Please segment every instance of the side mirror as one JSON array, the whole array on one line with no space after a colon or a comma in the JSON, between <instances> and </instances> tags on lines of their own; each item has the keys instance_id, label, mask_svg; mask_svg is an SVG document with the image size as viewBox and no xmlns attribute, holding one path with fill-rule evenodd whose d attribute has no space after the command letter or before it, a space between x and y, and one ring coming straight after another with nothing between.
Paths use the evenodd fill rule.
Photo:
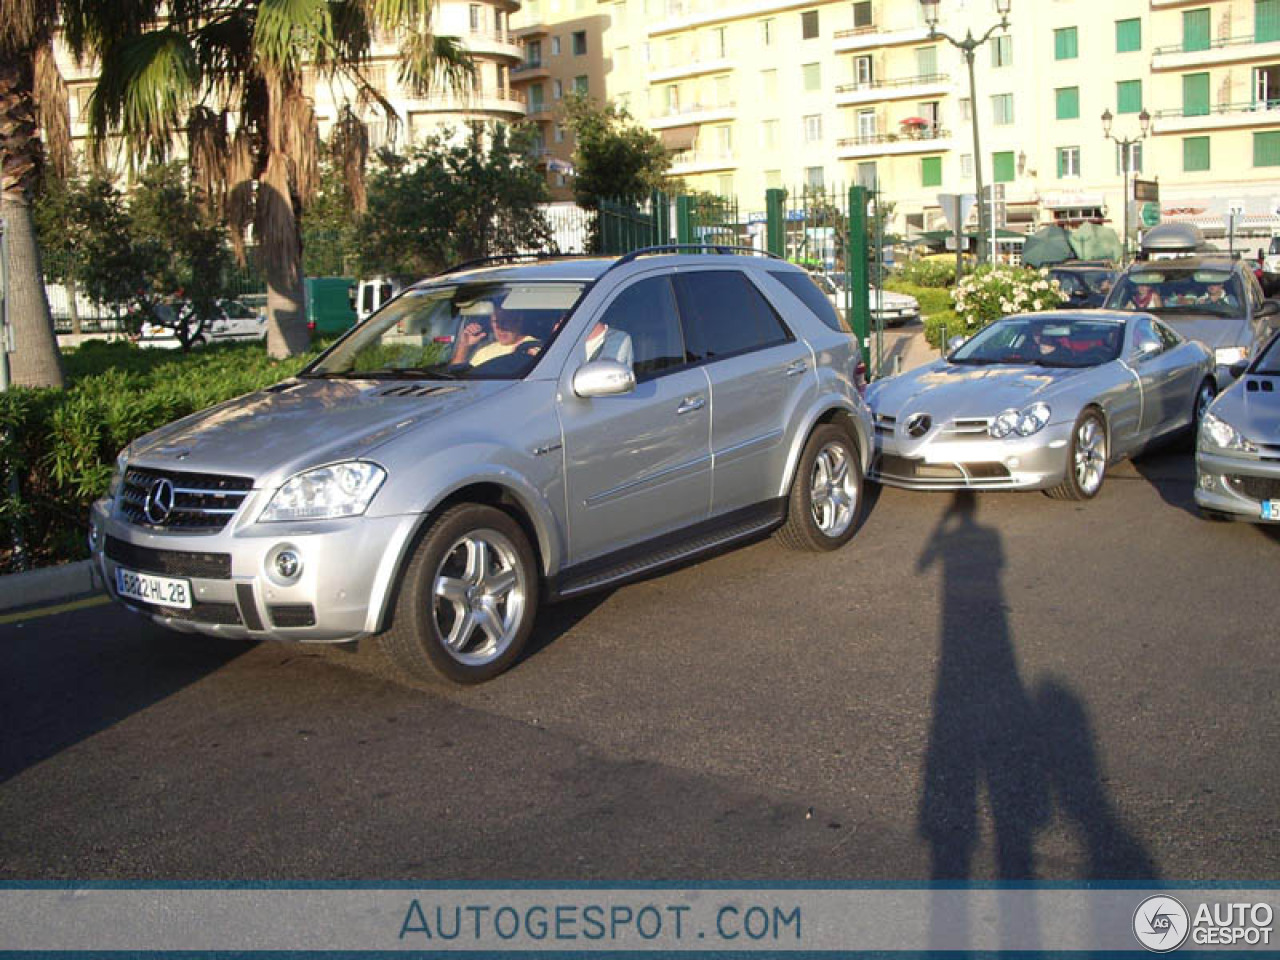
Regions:
<instances>
[{"instance_id":1,"label":"side mirror","mask_svg":"<svg viewBox=\"0 0 1280 960\"><path fill-rule=\"evenodd\" d=\"M1280 315L1280 303L1275 300L1269 299L1264 301L1258 310L1255 315L1260 318Z\"/></svg>"},{"instance_id":2,"label":"side mirror","mask_svg":"<svg viewBox=\"0 0 1280 960\"><path fill-rule=\"evenodd\" d=\"M967 341L967 338L962 335L956 335L947 340L947 354L949 355L954 352Z\"/></svg>"},{"instance_id":3,"label":"side mirror","mask_svg":"<svg viewBox=\"0 0 1280 960\"><path fill-rule=\"evenodd\" d=\"M1145 360L1161 352L1162 347L1159 341L1153 340L1144 340L1137 343L1135 350L1135 355L1138 360Z\"/></svg>"},{"instance_id":4,"label":"side mirror","mask_svg":"<svg viewBox=\"0 0 1280 960\"><path fill-rule=\"evenodd\" d=\"M631 367L615 361L597 360L585 364L574 373L572 383L573 391L577 396L585 398L615 396L632 392L636 385L634 373Z\"/></svg>"}]
</instances>

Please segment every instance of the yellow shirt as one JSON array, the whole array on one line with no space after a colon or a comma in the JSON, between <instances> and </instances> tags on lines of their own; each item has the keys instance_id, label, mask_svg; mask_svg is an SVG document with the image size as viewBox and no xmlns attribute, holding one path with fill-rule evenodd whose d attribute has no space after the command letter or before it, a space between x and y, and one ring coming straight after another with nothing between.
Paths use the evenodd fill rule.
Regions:
<instances>
[{"instance_id":1,"label":"yellow shirt","mask_svg":"<svg viewBox=\"0 0 1280 960\"><path fill-rule=\"evenodd\" d=\"M496 341L485 344L476 350L468 362L472 366L477 366L494 359L512 354L522 346L528 343L538 343L537 338L530 336L525 336L516 343L506 344Z\"/></svg>"}]
</instances>

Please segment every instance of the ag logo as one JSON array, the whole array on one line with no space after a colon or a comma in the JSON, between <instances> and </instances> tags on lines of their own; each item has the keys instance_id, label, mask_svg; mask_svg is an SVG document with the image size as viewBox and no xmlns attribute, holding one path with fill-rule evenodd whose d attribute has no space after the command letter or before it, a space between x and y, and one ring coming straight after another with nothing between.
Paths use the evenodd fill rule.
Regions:
<instances>
[{"instance_id":1,"label":"ag logo","mask_svg":"<svg viewBox=\"0 0 1280 960\"><path fill-rule=\"evenodd\" d=\"M930 415L922 413L915 413L908 417L905 423L905 430L910 437L915 438L919 438L927 434L932 425L932 419Z\"/></svg>"},{"instance_id":2,"label":"ag logo","mask_svg":"<svg viewBox=\"0 0 1280 960\"><path fill-rule=\"evenodd\" d=\"M1141 944L1150 951L1163 953L1176 949L1186 940L1189 930L1189 914L1178 900L1165 895L1157 895L1148 898L1141 903L1134 914L1133 927L1135 935Z\"/></svg>"}]
</instances>

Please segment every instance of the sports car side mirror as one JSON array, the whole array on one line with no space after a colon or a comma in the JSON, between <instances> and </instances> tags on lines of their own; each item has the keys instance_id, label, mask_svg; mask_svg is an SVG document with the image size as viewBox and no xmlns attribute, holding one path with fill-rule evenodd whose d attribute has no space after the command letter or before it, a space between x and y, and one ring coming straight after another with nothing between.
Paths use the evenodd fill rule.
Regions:
<instances>
[{"instance_id":1,"label":"sports car side mirror","mask_svg":"<svg viewBox=\"0 0 1280 960\"><path fill-rule=\"evenodd\" d=\"M1249 364L1248 359L1239 361L1228 368L1233 379L1238 379L1247 371Z\"/></svg>"},{"instance_id":2,"label":"sports car side mirror","mask_svg":"<svg viewBox=\"0 0 1280 960\"><path fill-rule=\"evenodd\" d=\"M1151 340L1139 341L1135 348L1134 354L1136 358L1141 361L1149 358L1161 352L1162 347L1159 341Z\"/></svg>"},{"instance_id":3,"label":"sports car side mirror","mask_svg":"<svg viewBox=\"0 0 1280 960\"><path fill-rule=\"evenodd\" d=\"M947 355L953 353L968 340L967 338L961 335L956 335L947 340Z\"/></svg>"},{"instance_id":4,"label":"sports car side mirror","mask_svg":"<svg viewBox=\"0 0 1280 960\"><path fill-rule=\"evenodd\" d=\"M1269 299L1264 301L1255 315L1260 318L1280 315L1280 302Z\"/></svg>"}]
</instances>

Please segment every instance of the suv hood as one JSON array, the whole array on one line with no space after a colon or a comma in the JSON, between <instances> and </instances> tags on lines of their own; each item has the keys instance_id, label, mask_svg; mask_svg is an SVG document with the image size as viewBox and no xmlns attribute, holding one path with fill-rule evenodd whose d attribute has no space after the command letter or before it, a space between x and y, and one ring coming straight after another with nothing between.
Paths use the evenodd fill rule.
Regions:
<instances>
[{"instance_id":1,"label":"suv hood","mask_svg":"<svg viewBox=\"0 0 1280 960\"><path fill-rule=\"evenodd\" d=\"M944 359L925 367L881 382L869 389L867 399L873 413L899 417L926 411L937 421L954 418L977 418L992 417L1009 408L1020 408L1038 400L1044 400L1054 387L1081 374L1087 369L1041 368L1024 365L971 366L950 364Z\"/></svg>"},{"instance_id":2,"label":"suv hood","mask_svg":"<svg viewBox=\"0 0 1280 960\"><path fill-rule=\"evenodd\" d=\"M1209 314L1183 313L1168 313L1156 311L1156 315L1168 326L1189 340L1199 341L1211 350L1218 348L1249 344L1252 340L1247 319L1243 317L1225 317Z\"/></svg>"},{"instance_id":3,"label":"suv hood","mask_svg":"<svg viewBox=\"0 0 1280 960\"><path fill-rule=\"evenodd\" d=\"M272 484L303 469L343 459L365 457L397 435L512 387L511 381L472 381L468 382L294 379L199 412L137 439L131 446L130 465L203 473L251 476L257 487Z\"/></svg>"}]
</instances>

